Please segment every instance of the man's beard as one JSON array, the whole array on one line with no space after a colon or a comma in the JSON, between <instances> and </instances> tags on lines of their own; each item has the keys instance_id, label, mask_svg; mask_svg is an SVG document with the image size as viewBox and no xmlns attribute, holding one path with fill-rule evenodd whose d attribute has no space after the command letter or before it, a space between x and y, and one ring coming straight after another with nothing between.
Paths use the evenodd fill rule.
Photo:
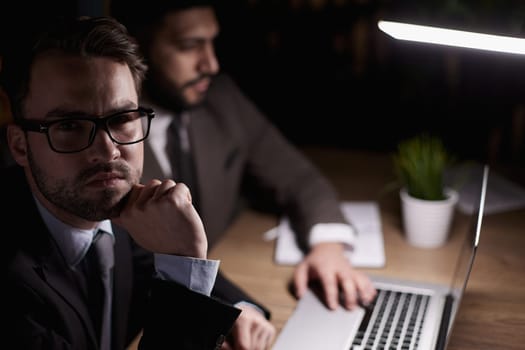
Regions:
<instances>
[{"instance_id":1,"label":"man's beard","mask_svg":"<svg viewBox=\"0 0 525 350\"><path fill-rule=\"evenodd\" d=\"M116 189L108 188L101 190L97 198L87 198L82 194L83 186L90 177L101 171L117 171L124 176L131 188L134 182L132 178L130 168L123 164L98 164L79 173L74 180L52 180L46 173L36 162L29 146L28 148L28 162L36 185L42 194L47 200L63 210L89 221L99 221L118 216L122 208L125 204L126 194L122 195Z\"/></svg>"},{"instance_id":2,"label":"man's beard","mask_svg":"<svg viewBox=\"0 0 525 350\"><path fill-rule=\"evenodd\" d=\"M205 79L213 79L215 75L213 74L203 74L179 87L174 86L171 82L164 78L164 75L154 69L150 69L149 76L145 81L145 89L148 96L150 98L157 104L162 107L175 111L177 113L197 107L203 104L205 100L205 95L199 102L191 103L186 100L183 93L185 89L187 89Z\"/></svg>"}]
</instances>

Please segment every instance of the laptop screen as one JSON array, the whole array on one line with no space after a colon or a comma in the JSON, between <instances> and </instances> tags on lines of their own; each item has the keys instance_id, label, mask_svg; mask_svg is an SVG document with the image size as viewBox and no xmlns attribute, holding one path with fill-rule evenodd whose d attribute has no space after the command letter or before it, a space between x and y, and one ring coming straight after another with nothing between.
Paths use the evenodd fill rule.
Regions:
<instances>
[{"instance_id":1,"label":"laptop screen","mask_svg":"<svg viewBox=\"0 0 525 350\"><path fill-rule=\"evenodd\" d=\"M467 284L474 260L479 241L484 208L488 177L489 168L486 164L483 169L483 175L481 181L481 188L479 201L476 209L472 217L469 230L458 258L459 260L456 265L456 269L451 284L451 292L447 297L446 303L443 316L443 322L441 326L440 333L446 332L446 336L440 334L436 349L445 349L448 341L459 305Z\"/></svg>"}]
</instances>

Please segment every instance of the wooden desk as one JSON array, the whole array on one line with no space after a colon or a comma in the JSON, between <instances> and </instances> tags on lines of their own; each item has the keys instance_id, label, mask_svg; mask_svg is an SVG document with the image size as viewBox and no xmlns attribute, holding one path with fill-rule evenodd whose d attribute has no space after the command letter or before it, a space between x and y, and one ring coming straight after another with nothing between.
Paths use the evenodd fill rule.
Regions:
<instances>
[{"instance_id":1,"label":"wooden desk","mask_svg":"<svg viewBox=\"0 0 525 350\"><path fill-rule=\"evenodd\" d=\"M448 350L520 350L525 348L525 209L484 216L478 253L468 286L458 313ZM342 200L377 200L380 206L386 254L386 267L379 269L365 269L366 273L424 280L431 282L447 282L451 279L455 262L469 222L469 217L457 212L452 227L448 243L441 248L426 250L412 247L405 242L401 228L399 200L396 193L382 193L383 188L393 179L389 159L385 154L328 150L307 149L306 153L338 188ZM297 301L288 291L287 286L293 275L293 267L273 264L274 242L263 241L262 234L276 225L278 218L246 210L236 221L224 238L211 251L208 257L221 260L221 268L226 275L271 310L273 323L279 332L293 311ZM127 350L137 349L137 339Z\"/></svg>"},{"instance_id":2,"label":"wooden desk","mask_svg":"<svg viewBox=\"0 0 525 350\"><path fill-rule=\"evenodd\" d=\"M449 346L449 350L520 349L525 348L525 209L490 215L484 218L478 254L468 287L458 314ZM428 250L411 247L405 242L401 226L399 201L396 193L380 193L392 178L391 167L388 157L382 154L354 152L335 150L322 150L308 149L306 153L336 185L343 200L376 200L380 205L386 252L386 267L379 269L366 269L367 273L418 279L437 282L450 281L453 273L453 267L470 218L458 212L455 217L448 243L442 248ZM286 288L293 274L293 267L275 265L273 261L274 242L263 241L262 234L277 224L278 218L246 210L237 220L224 238L210 251L210 258L221 259L221 267L225 274L271 310L273 323L279 332L295 307L296 301Z\"/></svg>"}]
</instances>

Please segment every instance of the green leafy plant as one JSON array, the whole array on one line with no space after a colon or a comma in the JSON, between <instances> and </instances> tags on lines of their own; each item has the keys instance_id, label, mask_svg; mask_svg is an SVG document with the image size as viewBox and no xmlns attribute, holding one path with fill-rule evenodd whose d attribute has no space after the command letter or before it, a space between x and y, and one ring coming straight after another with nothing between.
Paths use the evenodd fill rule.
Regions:
<instances>
[{"instance_id":1,"label":"green leafy plant","mask_svg":"<svg viewBox=\"0 0 525 350\"><path fill-rule=\"evenodd\" d=\"M446 149L442 141L437 137L423 134L402 141L398 144L397 151L393 156L394 169L401 186L405 187L410 195L416 198L427 200L442 200L446 198L444 188L444 173L446 169L453 161L451 156Z\"/></svg>"}]
</instances>

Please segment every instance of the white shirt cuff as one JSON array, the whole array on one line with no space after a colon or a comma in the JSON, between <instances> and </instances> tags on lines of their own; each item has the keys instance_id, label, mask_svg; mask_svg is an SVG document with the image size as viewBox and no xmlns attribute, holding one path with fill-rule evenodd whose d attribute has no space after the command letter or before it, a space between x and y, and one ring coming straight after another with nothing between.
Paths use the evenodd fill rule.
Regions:
<instances>
[{"instance_id":1,"label":"white shirt cuff","mask_svg":"<svg viewBox=\"0 0 525 350\"><path fill-rule=\"evenodd\" d=\"M357 232L353 226L347 224L335 223L321 223L313 226L310 232L309 239L309 248L319 243L336 242L342 243L348 251L352 251L357 233Z\"/></svg>"},{"instance_id":2,"label":"white shirt cuff","mask_svg":"<svg viewBox=\"0 0 525 350\"><path fill-rule=\"evenodd\" d=\"M163 254L154 254L155 258L155 267L159 276L164 279L179 283L196 292L209 296L213 288L218 271L220 262L219 260L215 260L201 259L189 257Z\"/></svg>"}]
</instances>

